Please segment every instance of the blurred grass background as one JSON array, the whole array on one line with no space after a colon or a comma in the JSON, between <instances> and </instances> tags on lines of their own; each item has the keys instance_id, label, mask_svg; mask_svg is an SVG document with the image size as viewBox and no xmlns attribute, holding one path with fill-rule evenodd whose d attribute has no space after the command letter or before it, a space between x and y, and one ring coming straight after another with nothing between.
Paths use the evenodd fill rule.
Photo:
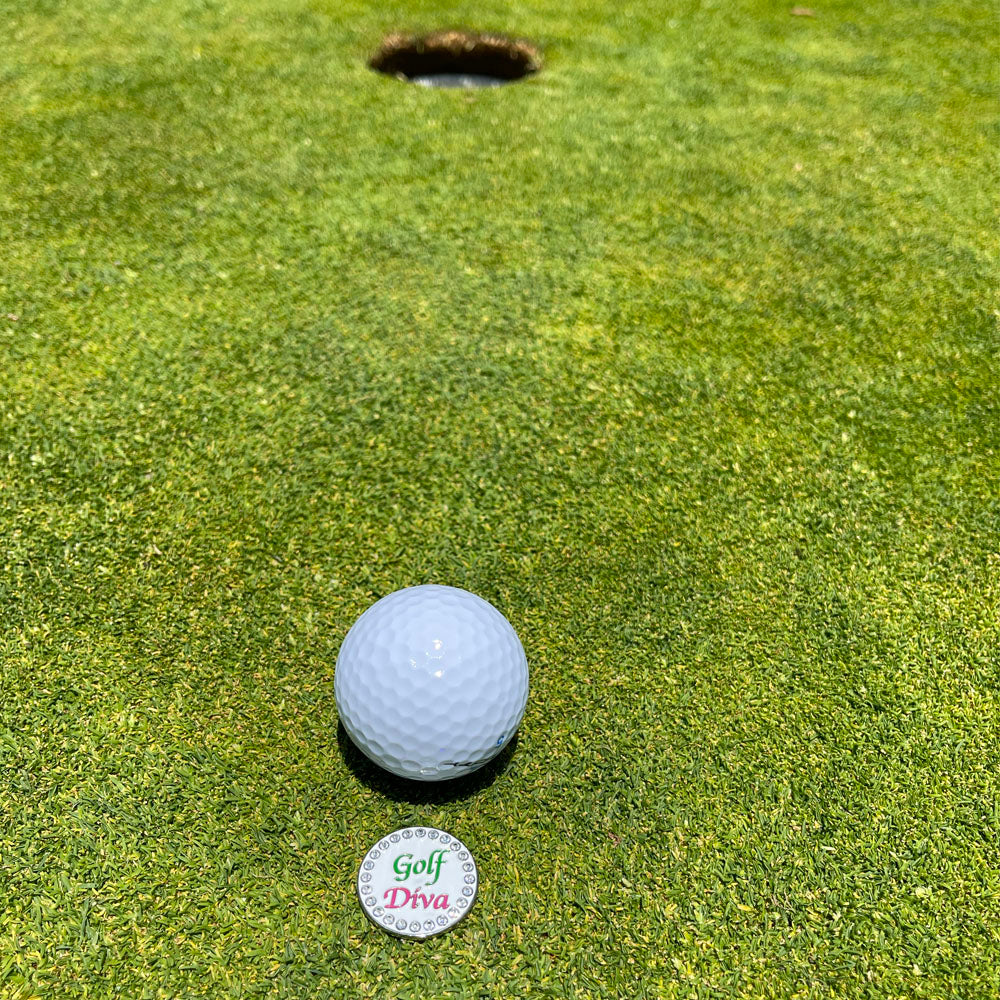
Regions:
<instances>
[{"instance_id":1,"label":"blurred grass background","mask_svg":"<svg viewBox=\"0 0 1000 1000\"><path fill-rule=\"evenodd\" d=\"M0 996L743 997L974 998L1000 993L999 629L1000 381L997 327L997 5L833 2L806 18L777 3L387 3L319 1L35 3L0 2L0 733ZM338 742L332 668L345 630L377 596L422 581L465 586L495 603L520 631L532 670L532 694L516 751L497 769L457 788L412 788L382 780ZM358 860L378 835L405 823L439 824L475 849L483 886L474 914L449 935L415 947L368 926L352 891ZM537 78L491 92L432 92L371 74L364 62L387 31L453 26L502 31L536 41L547 61Z\"/></svg>"}]
</instances>

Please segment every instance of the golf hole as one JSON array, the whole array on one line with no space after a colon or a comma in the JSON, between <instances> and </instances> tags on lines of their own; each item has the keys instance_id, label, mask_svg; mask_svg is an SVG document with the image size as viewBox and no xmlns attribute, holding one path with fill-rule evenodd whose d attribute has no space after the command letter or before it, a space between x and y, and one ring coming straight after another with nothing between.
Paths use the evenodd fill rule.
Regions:
<instances>
[{"instance_id":1,"label":"golf hole","mask_svg":"<svg viewBox=\"0 0 1000 1000\"><path fill-rule=\"evenodd\" d=\"M539 71L541 64L540 52L530 44L499 35L457 31L442 31L419 36L396 34L387 37L368 63L374 71L427 87L456 88L495 87L519 80Z\"/></svg>"}]
</instances>

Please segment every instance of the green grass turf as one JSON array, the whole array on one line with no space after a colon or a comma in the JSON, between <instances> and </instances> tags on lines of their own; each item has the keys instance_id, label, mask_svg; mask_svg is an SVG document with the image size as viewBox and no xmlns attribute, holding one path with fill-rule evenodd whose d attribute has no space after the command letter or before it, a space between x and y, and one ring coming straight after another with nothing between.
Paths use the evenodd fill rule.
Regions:
<instances>
[{"instance_id":1,"label":"green grass turf","mask_svg":"<svg viewBox=\"0 0 1000 1000\"><path fill-rule=\"evenodd\" d=\"M0 20L0 997L761 997L981 998L1000 992L1000 646L1000 341L997 330L997 5L965 2L829 2L798 18L785 3L444 2L3 0ZM432 581L467 587L496 603L520 631L532 669L532 695L515 753L474 782L413 790L381 779L338 740L332 669L344 631L373 599L401 586ZM377 835L409 822L444 826L474 847L484 885L473 916L448 935L419 946L369 928L352 893L358 859ZM428 91L372 75L363 63L386 30L457 25L522 34L542 46L547 68L529 83L473 94Z\"/></svg>"}]
</instances>

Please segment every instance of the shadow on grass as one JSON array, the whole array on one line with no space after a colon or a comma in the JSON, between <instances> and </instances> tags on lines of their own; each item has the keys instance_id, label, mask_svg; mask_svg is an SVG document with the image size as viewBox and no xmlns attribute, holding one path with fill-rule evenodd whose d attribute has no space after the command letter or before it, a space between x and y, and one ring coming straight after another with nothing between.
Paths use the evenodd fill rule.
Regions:
<instances>
[{"instance_id":1,"label":"shadow on grass","mask_svg":"<svg viewBox=\"0 0 1000 1000\"><path fill-rule=\"evenodd\" d=\"M355 777L368 787L396 802L417 805L440 805L470 797L490 786L499 776L507 771L518 742L518 733L489 763L467 775L442 781L424 782L397 777L374 764L355 745L341 723L337 723L337 742L346 765Z\"/></svg>"}]
</instances>

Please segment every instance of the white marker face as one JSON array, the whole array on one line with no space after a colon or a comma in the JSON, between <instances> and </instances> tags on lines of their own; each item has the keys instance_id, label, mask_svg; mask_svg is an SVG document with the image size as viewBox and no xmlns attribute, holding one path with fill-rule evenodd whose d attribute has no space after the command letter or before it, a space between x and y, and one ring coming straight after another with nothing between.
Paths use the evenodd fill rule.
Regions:
<instances>
[{"instance_id":1,"label":"white marker face","mask_svg":"<svg viewBox=\"0 0 1000 1000\"><path fill-rule=\"evenodd\" d=\"M478 874L474 860L468 848L444 831L425 827L411 827L398 830L380 839L366 854L358 874L357 887L362 909L372 922L392 934L409 938L424 939L447 930L463 919L471 909L478 891Z\"/></svg>"}]
</instances>

